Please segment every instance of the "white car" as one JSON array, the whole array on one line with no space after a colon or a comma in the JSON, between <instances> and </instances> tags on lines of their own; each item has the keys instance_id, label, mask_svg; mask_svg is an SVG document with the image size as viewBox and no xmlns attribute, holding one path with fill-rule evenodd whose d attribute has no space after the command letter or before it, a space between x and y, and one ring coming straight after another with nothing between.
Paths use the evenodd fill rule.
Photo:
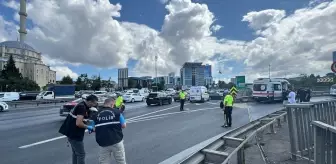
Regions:
<instances>
[{"instance_id":1,"label":"white car","mask_svg":"<svg viewBox=\"0 0 336 164\"><path fill-rule=\"evenodd\" d=\"M3 102L0 102L0 112L2 112L8 110L8 106L7 103Z\"/></svg>"},{"instance_id":2,"label":"white car","mask_svg":"<svg viewBox=\"0 0 336 164\"><path fill-rule=\"evenodd\" d=\"M139 94L141 93L127 93L123 95L123 100L126 102L134 102L138 101L138 102L140 101L144 101L145 99L145 97L141 95Z\"/></svg>"}]
</instances>

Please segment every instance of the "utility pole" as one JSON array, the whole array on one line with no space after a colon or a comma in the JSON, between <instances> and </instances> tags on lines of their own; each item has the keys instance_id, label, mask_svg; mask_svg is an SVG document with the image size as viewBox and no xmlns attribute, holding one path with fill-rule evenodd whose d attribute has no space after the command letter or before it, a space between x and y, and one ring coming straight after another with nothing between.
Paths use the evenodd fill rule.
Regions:
<instances>
[{"instance_id":1,"label":"utility pole","mask_svg":"<svg viewBox=\"0 0 336 164\"><path fill-rule=\"evenodd\" d=\"M271 64L269 64L269 79L271 82Z\"/></svg>"},{"instance_id":2,"label":"utility pole","mask_svg":"<svg viewBox=\"0 0 336 164\"><path fill-rule=\"evenodd\" d=\"M155 91L158 91L158 84L157 71L157 63L158 57L159 56L155 55L155 73L156 81L155 79L156 83L156 88L157 90Z\"/></svg>"}]
</instances>

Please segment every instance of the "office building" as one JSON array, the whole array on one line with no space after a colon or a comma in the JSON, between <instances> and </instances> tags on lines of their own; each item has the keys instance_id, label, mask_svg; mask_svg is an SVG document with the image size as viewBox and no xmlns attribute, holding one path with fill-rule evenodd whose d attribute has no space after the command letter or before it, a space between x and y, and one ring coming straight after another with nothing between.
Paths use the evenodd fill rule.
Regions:
<instances>
[{"instance_id":1,"label":"office building","mask_svg":"<svg viewBox=\"0 0 336 164\"><path fill-rule=\"evenodd\" d=\"M181 81L181 85L189 87L192 86L203 86L205 85L204 70L205 67L203 66L201 62L200 63L196 62L186 62L182 67L180 70Z\"/></svg>"},{"instance_id":2,"label":"office building","mask_svg":"<svg viewBox=\"0 0 336 164\"><path fill-rule=\"evenodd\" d=\"M20 36L20 40L16 41L7 41L0 43L0 71L3 70L5 65L6 65L9 58L11 54L15 62L15 65L23 77L27 77L27 78L36 82L41 88L49 84L56 84L56 71L51 70L49 66L48 66L43 63L41 53L26 43L25 44L25 40L27 32L26 27L26 19L27 15L26 10L26 0L20 0L20 9L19 13L20 19L19 31Z\"/></svg>"},{"instance_id":3,"label":"office building","mask_svg":"<svg viewBox=\"0 0 336 164\"><path fill-rule=\"evenodd\" d=\"M212 80L213 82L212 77L212 69L211 71L212 67L212 66L208 64L207 64L205 65L204 66L204 71L205 85L212 85Z\"/></svg>"},{"instance_id":4,"label":"office building","mask_svg":"<svg viewBox=\"0 0 336 164\"><path fill-rule=\"evenodd\" d=\"M170 84L175 85L175 78L174 80L175 76L175 74L176 73L172 72L168 74L168 83L166 84Z\"/></svg>"},{"instance_id":5,"label":"office building","mask_svg":"<svg viewBox=\"0 0 336 164\"><path fill-rule=\"evenodd\" d=\"M161 83L168 84L168 78L169 80L168 76L159 76L161 77L157 77L153 78L153 83Z\"/></svg>"},{"instance_id":6,"label":"office building","mask_svg":"<svg viewBox=\"0 0 336 164\"><path fill-rule=\"evenodd\" d=\"M174 78L174 84L177 85L181 85L181 78L182 77L176 76Z\"/></svg>"},{"instance_id":7,"label":"office building","mask_svg":"<svg viewBox=\"0 0 336 164\"><path fill-rule=\"evenodd\" d=\"M127 88L128 88L128 68L120 68L122 69L118 69L118 87L122 89Z\"/></svg>"},{"instance_id":8,"label":"office building","mask_svg":"<svg viewBox=\"0 0 336 164\"><path fill-rule=\"evenodd\" d=\"M231 78L230 81L231 83L236 84L236 78Z\"/></svg>"}]
</instances>

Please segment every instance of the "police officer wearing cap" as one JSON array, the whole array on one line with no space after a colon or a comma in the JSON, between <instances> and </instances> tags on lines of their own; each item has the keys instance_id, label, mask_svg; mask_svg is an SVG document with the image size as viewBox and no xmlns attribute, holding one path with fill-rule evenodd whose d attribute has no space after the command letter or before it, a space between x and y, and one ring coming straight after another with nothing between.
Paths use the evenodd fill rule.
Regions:
<instances>
[{"instance_id":1,"label":"police officer wearing cap","mask_svg":"<svg viewBox=\"0 0 336 164\"><path fill-rule=\"evenodd\" d=\"M97 96L93 95L89 95L84 101L79 103L72 109L59 130L59 132L67 137L72 149L72 164L85 164L85 153L83 141L84 137L85 130L87 129L91 131L95 128L91 125L86 125L90 122L87 120L90 116L90 108L93 107L97 106L98 98Z\"/></svg>"},{"instance_id":2,"label":"police officer wearing cap","mask_svg":"<svg viewBox=\"0 0 336 164\"><path fill-rule=\"evenodd\" d=\"M100 108L96 116L93 116L92 118L95 124L95 131L96 141L100 147L99 156L99 164L111 164L111 155L113 154L117 164L126 164L125 151L123 141L123 135L122 128L126 128L126 122L123 116L118 108L114 108L115 106L115 102L113 98L106 99L102 108Z\"/></svg>"}]
</instances>

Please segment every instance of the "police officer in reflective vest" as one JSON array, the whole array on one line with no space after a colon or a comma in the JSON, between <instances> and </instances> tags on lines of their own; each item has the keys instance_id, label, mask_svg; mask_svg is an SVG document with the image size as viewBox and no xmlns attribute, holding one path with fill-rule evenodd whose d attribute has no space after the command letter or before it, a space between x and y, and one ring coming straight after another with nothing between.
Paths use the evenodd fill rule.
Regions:
<instances>
[{"instance_id":1,"label":"police officer in reflective vest","mask_svg":"<svg viewBox=\"0 0 336 164\"><path fill-rule=\"evenodd\" d=\"M113 154L117 164L126 164L125 151L123 141L123 135L122 128L126 128L126 123L124 118L122 114L120 113L119 108L113 108L115 104L114 98L109 98L105 100L104 105L99 111L96 116L92 117L95 124L96 141L100 147L99 156L99 164L111 164L111 155Z\"/></svg>"},{"instance_id":2,"label":"police officer in reflective vest","mask_svg":"<svg viewBox=\"0 0 336 164\"><path fill-rule=\"evenodd\" d=\"M116 108L120 108L120 107L123 103L123 97L119 94L118 93L117 98L115 102L115 106Z\"/></svg>"},{"instance_id":3,"label":"police officer in reflective vest","mask_svg":"<svg viewBox=\"0 0 336 164\"><path fill-rule=\"evenodd\" d=\"M234 97L233 99L234 93L232 92L228 94L227 94L224 99L223 104L224 102L224 120L226 120L226 124L222 125L222 127L231 127L232 123L232 113L233 105Z\"/></svg>"},{"instance_id":4,"label":"police officer in reflective vest","mask_svg":"<svg viewBox=\"0 0 336 164\"><path fill-rule=\"evenodd\" d=\"M186 92L185 94L184 90L181 90L179 94L180 102L180 111L183 111L184 109L184 105L186 96Z\"/></svg>"}]
</instances>

